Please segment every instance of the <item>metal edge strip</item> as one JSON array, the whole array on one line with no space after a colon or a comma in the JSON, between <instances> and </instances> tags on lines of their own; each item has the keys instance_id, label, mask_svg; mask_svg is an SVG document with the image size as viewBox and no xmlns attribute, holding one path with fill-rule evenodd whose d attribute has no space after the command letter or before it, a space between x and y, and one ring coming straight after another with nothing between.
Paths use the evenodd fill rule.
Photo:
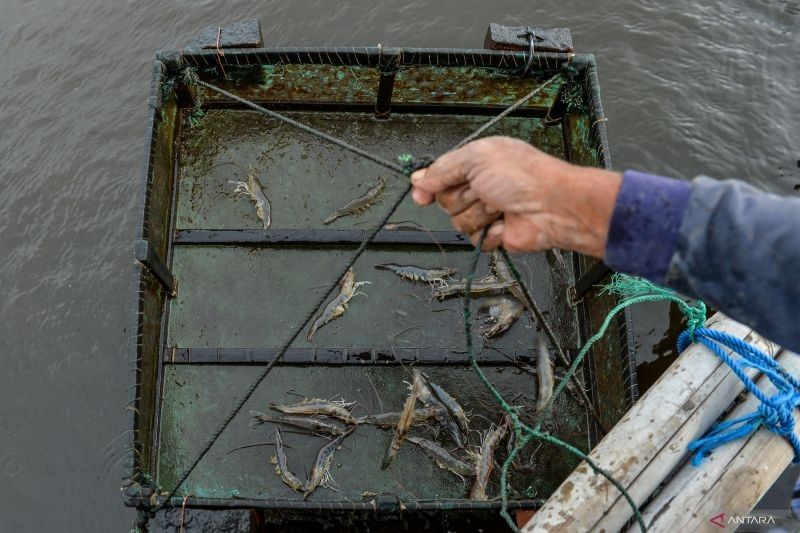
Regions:
<instances>
[{"instance_id":1,"label":"metal edge strip","mask_svg":"<svg viewBox=\"0 0 800 533\"><path fill-rule=\"evenodd\" d=\"M518 69L527 63L527 52L483 49L421 48L341 47L271 47L267 48L226 48L224 56L219 56L215 49L191 49L161 51L157 56L172 72L184 65L196 67L215 67L220 60L223 65L232 67L268 64L321 64L378 67L384 55L398 55L400 66L466 66L509 69ZM593 63L593 56L551 52L536 52L532 65L535 70L556 70L564 63L570 63L579 68Z\"/></svg>"},{"instance_id":2,"label":"metal edge strip","mask_svg":"<svg viewBox=\"0 0 800 533\"><path fill-rule=\"evenodd\" d=\"M129 341L128 356L129 372L132 376L129 388L129 398L126 408L126 430L130 435L126 442L125 454L128 458L123 465L123 482L131 482L137 478L139 463L137 455L140 389L142 323L139 318L143 312L144 290L144 266L136 264L133 271L131 286L131 336ZM153 173L154 155L154 138L160 117L161 83L166 71L164 64L158 60L153 63L147 113L144 157L140 173L139 194L137 205L138 216L136 231L136 240L147 239L147 226L150 201L150 184ZM128 417L129 411L133 411L133 416ZM160 105L154 105L156 101Z\"/></svg>"}]
</instances>

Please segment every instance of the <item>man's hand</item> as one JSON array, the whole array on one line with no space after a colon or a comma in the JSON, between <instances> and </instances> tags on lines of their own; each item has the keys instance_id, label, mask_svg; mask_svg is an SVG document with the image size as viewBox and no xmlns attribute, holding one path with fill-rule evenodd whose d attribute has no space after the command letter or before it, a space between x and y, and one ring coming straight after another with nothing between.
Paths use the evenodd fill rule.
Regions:
<instances>
[{"instance_id":1,"label":"man's hand","mask_svg":"<svg viewBox=\"0 0 800 533\"><path fill-rule=\"evenodd\" d=\"M575 166L548 155L520 140L507 137L490 137L477 140L442 156L426 169L419 170L412 175L413 197L416 203L424 206L436 201L449 214L456 229L470 235L472 242L477 244L482 228L491 225L483 248L492 250L502 244L507 250L532 252L555 248L569 249L602 258L616 198L621 182L621 174L593 168Z\"/></svg>"}]
</instances>

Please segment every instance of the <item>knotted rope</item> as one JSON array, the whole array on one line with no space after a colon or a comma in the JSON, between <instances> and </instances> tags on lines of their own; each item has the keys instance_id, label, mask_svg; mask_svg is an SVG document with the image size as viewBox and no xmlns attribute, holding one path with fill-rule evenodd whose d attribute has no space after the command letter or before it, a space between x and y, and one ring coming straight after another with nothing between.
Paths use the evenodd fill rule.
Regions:
<instances>
[{"instance_id":1,"label":"knotted rope","mask_svg":"<svg viewBox=\"0 0 800 533\"><path fill-rule=\"evenodd\" d=\"M692 343L699 343L705 346L725 363L744 385L746 390L759 400L760 404L756 411L735 419L716 424L705 436L690 443L687 450L694 453L692 464L697 467L717 447L752 434L762 426L787 440L795 452L794 463L800 463L800 440L795 433L794 409L800 405L800 381L791 375L773 358L743 340L721 331L705 328L706 306L699 300L695 306L691 306L678 297L673 291L659 287L645 280L617 274L609 289L619 295L644 301L666 300L676 303L687 320L686 329L680 334L677 344L678 351L682 352ZM768 397L745 372L746 367L756 369L770 380L778 392ZM737 354L741 359L734 358L732 354ZM727 354L725 348L733 353Z\"/></svg>"},{"instance_id":2,"label":"knotted rope","mask_svg":"<svg viewBox=\"0 0 800 533\"><path fill-rule=\"evenodd\" d=\"M787 440L793 448L795 454L794 463L800 462L800 441L795 432L794 410L800 403L800 382L794 377L788 374L773 358L769 357L760 350L740 339L723 332L702 327L693 331L694 341L703 344L728 365L736 376L744 383L746 389L761 402L756 411L734 419L716 424L705 436L690 443L688 447L689 451L694 453L692 464L697 467L717 447L752 434L762 426ZM778 391L773 396L767 396L745 372L745 368L755 368L771 381ZM693 341L688 329L680 335L678 341L678 348L681 352ZM736 360L722 348L724 347L741 356L743 360Z\"/></svg>"}]
</instances>

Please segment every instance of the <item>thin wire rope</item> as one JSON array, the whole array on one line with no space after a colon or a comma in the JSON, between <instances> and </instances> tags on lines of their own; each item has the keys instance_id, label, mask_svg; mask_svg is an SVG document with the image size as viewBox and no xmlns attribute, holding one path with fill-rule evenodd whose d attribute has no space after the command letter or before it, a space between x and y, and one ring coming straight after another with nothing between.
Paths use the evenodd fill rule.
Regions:
<instances>
[{"instance_id":1,"label":"thin wire rope","mask_svg":"<svg viewBox=\"0 0 800 533\"><path fill-rule=\"evenodd\" d=\"M492 119L487 122L472 133L460 141L451 151L459 148L476 139L504 118L518 109L560 76L556 74L532 91L508 107Z\"/></svg>"},{"instance_id":2,"label":"thin wire rope","mask_svg":"<svg viewBox=\"0 0 800 533\"><path fill-rule=\"evenodd\" d=\"M302 324L282 346L275 358L267 365L254 383L250 385L245 394L203 447L201 452L175 484L161 503L156 505L152 511L171 504L172 498L225 430L251 397L278 361L282 359L287 349L298 337L342 280L347 272L356 262L395 212L411 190L410 182L403 192L396 200L381 221L362 242L335 281L306 316ZM232 99L263 114L282 121L347 150L363 155L369 160L407 177L406 168L364 151L346 142L275 112L271 111L196 78L194 82ZM485 131L494 124L544 89L546 85L558 76L557 73L545 83L539 86L511 106L511 112L507 109L466 138L474 137L476 133ZM463 146L467 141L462 140L453 149Z\"/></svg>"}]
</instances>

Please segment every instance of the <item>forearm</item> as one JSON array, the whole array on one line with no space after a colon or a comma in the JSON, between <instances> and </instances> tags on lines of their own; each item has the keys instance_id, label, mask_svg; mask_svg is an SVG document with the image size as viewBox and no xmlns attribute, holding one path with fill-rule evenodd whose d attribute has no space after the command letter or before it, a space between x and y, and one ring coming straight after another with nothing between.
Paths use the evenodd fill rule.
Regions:
<instances>
[{"instance_id":1,"label":"forearm","mask_svg":"<svg viewBox=\"0 0 800 533\"><path fill-rule=\"evenodd\" d=\"M554 194L546 201L551 204L552 215L551 220L554 227L549 231L555 238L554 247L571 250L594 257L603 257L605 246L608 239L609 223L613 215L623 176L619 173L601 169L569 165L565 167L565 173L558 178L558 186L553 188ZM543 195L541 191L535 190L530 192L534 197Z\"/></svg>"},{"instance_id":2,"label":"forearm","mask_svg":"<svg viewBox=\"0 0 800 533\"><path fill-rule=\"evenodd\" d=\"M795 276L800 264L800 199L781 197L761 192L743 183L734 181L717 181L701 177L690 183L626 172L610 226L605 258L608 265L617 270L645 277L656 283L669 286L684 294L697 297L734 318L753 327L761 333L791 349L800 349L800 327L795 326L794 318L800 314L800 285Z\"/></svg>"}]
</instances>

